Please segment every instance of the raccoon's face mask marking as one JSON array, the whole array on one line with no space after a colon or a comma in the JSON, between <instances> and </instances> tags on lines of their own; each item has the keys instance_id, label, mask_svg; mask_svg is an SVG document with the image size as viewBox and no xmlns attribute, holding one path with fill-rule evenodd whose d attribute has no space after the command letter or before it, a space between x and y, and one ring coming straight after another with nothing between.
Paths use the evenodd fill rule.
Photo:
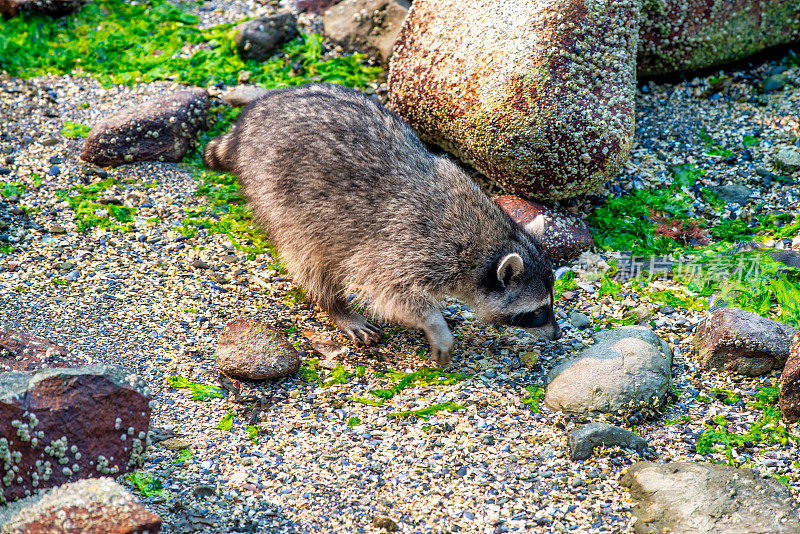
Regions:
<instances>
[{"instance_id":1,"label":"raccoon's face mask marking","mask_svg":"<svg viewBox=\"0 0 800 534\"><path fill-rule=\"evenodd\" d=\"M488 272L482 284L483 290L479 298L472 304L480 319L485 322L507 325L529 329L548 339L558 339L561 334L553 309L553 277L549 262L545 260L537 263L530 257L527 262L520 253L512 252L501 257L496 263L496 267Z\"/></svg>"}]
</instances>

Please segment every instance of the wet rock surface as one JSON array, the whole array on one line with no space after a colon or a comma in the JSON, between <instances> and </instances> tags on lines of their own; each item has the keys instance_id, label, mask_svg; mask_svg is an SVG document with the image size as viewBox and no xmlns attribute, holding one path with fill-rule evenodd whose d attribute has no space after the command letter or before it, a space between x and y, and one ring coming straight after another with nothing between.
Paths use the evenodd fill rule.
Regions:
<instances>
[{"instance_id":1,"label":"wet rock surface","mask_svg":"<svg viewBox=\"0 0 800 534\"><path fill-rule=\"evenodd\" d=\"M563 362L551 370L547 378L545 403L553 409L580 415L595 413L614 414L629 414L648 410L663 404L669 389L671 377L672 353L667 343L647 327L623 327L595 333L595 344L583 350L576 358Z\"/></svg>"},{"instance_id":2,"label":"wet rock surface","mask_svg":"<svg viewBox=\"0 0 800 534\"><path fill-rule=\"evenodd\" d=\"M0 329L0 372L13 371L34 371L47 368L79 366L89 363L85 358L71 355L67 349L46 339L16 331Z\"/></svg>"},{"instance_id":3,"label":"wet rock surface","mask_svg":"<svg viewBox=\"0 0 800 534\"><path fill-rule=\"evenodd\" d=\"M216 354L217 368L224 374L235 377L253 380L273 379L288 376L298 371L300 359L297 351L286 339L273 329L246 317L240 317L229 322L221 334L217 345Z\"/></svg>"},{"instance_id":4,"label":"wet rock surface","mask_svg":"<svg viewBox=\"0 0 800 534\"><path fill-rule=\"evenodd\" d=\"M672 363L672 353L667 343L646 327L624 327L598 332L595 336L595 344L581 352L576 358L563 362L551 370L547 377L545 403L553 409L575 414L589 414L595 412L608 414L633 413L662 405L669 389Z\"/></svg>"},{"instance_id":5,"label":"wet rock surface","mask_svg":"<svg viewBox=\"0 0 800 534\"><path fill-rule=\"evenodd\" d=\"M193 89L177 92L169 96L132 106L101 121L94 126L86 139L81 156L82 160L102 166L112 166L141 161L180 161L191 147L200 128L205 126L209 105L208 92L204 89Z\"/></svg>"},{"instance_id":6,"label":"wet rock surface","mask_svg":"<svg viewBox=\"0 0 800 534\"><path fill-rule=\"evenodd\" d=\"M647 449L647 441L631 431L606 423L589 423L578 426L569 433L567 443L573 460L586 460L592 456L594 447L602 446L608 448L616 446L634 450L641 454Z\"/></svg>"},{"instance_id":7,"label":"wet rock surface","mask_svg":"<svg viewBox=\"0 0 800 534\"><path fill-rule=\"evenodd\" d=\"M632 511L636 520L634 527L635 534L652 534L665 532L684 533L720 533L741 534L764 533L787 534L800 531L800 512L790 490L774 479L762 477L753 470L712 464L683 462L663 464L640 462L630 466L621 481L622 485L628 487L632 498L637 504Z\"/></svg>"},{"instance_id":8,"label":"wet rock surface","mask_svg":"<svg viewBox=\"0 0 800 534\"><path fill-rule=\"evenodd\" d=\"M403 0L343 0L326 11L322 19L325 34L333 40L348 48L374 54L384 62L388 62L394 46L410 7L410 2Z\"/></svg>"},{"instance_id":9,"label":"wet rock surface","mask_svg":"<svg viewBox=\"0 0 800 534\"><path fill-rule=\"evenodd\" d=\"M701 365L705 368L727 369L742 375L751 376L763 375L774 369L781 369L788 358L792 338L799 331L793 327L738 308L726 307L715 311L698 325L694 333L693 346Z\"/></svg>"},{"instance_id":10,"label":"wet rock surface","mask_svg":"<svg viewBox=\"0 0 800 534\"><path fill-rule=\"evenodd\" d=\"M160 533L161 521L159 516L148 510L140 503L138 499L110 478L103 477L68 483L50 490L43 494L21 500L15 503L6 510L0 510L0 526L5 534L67 534L71 533L94 534L130 534L147 532L154 534Z\"/></svg>"},{"instance_id":11,"label":"wet rock surface","mask_svg":"<svg viewBox=\"0 0 800 534\"><path fill-rule=\"evenodd\" d=\"M27 496L38 490L89 477L96 477L108 474L119 475L139 466L144 459L151 408L149 394L140 379L125 368L113 365L88 366L27 372L8 372L0 374L0 460L16 469L3 469L3 498L12 501Z\"/></svg>"},{"instance_id":12,"label":"wet rock surface","mask_svg":"<svg viewBox=\"0 0 800 534\"><path fill-rule=\"evenodd\" d=\"M290 13L281 13L274 15L260 17L246 22L238 26L238 31L235 36L235 40L239 54L244 59L251 59L259 61L267 60L276 53L281 45L298 36L297 19Z\"/></svg>"},{"instance_id":13,"label":"wet rock surface","mask_svg":"<svg viewBox=\"0 0 800 534\"><path fill-rule=\"evenodd\" d=\"M790 355L781 374L779 401L780 410L785 420L790 423L797 422L800 418L800 332L793 339L790 351Z\"/></svg>"},{"instance_id":14,"label":"wet rock surface","mask_svg":"<svg viewBox=\"0 0 800 534\"><path fill-rule=\"evenodd\" d=\"M800 2L792 0L656 0L651 2L643 2L639 36L638 73L643 76L667 73L679 70L695 70L737 60L776 45L797 41L800 37L800 27L797 23L800 12Z\"/></svg>"},{"instance_id":15,"label":"wet rock surface","mask_svg":"<svg viewBox=\"0 0 800 534\"><path fill-rule=\"evenodd\" d=\"M529 227L540 214L543 218L543 230L539 238L543 246L552 259L566 261L575 259L584 251L591 250L594 246L594 242L591 232L585 223L579 218L565 210L549 207L539 203L530 201L511 195L503 195L494 200L515 222L524 227Z\"/></svg>"},{"instance_id":16,"label":"wet rock surface","mask_svg":"<svg viewBox=\"0 0 800 534\"><path fill-rule=\"evenodd\" d=\"M595 189L617 172L629 152L633 136L635 65L638 3L633 1L585 3L580 1L523 3L512 1L449 2L442 0L418 0L413 4L397 42L390 67L389 88L391 106L427 141L438 145L472 165L509 192L538 200L569 198Z\"/></svg>"}]
</instances>

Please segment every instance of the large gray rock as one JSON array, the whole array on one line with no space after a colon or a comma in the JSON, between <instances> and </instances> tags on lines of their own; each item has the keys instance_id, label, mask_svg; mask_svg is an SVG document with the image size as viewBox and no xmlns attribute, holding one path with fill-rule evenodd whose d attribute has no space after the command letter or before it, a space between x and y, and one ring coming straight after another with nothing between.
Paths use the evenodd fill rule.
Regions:
<instances>
[{"instance_id":1,"label":"large gray rock","mask_svg":"<svg viewBox=\"0 0 800 534\"><path fill-rule=\"evenodd\" d=\"M704 369L723 368L747 376L758 376L783 367L788 357L792 339L798 331L796 328L735 307L726 307L715 310L696 327L692 343L700 364Z\"/></svg>"},{"instance_id":2,"label":"large gray rock","mask_svg":"<svg viewBox=\"0 0 800 534\"><path fill-rule=\"evenodd\" d=\"M219 371L233 377L254 380L273 379L287 376L298 371L300 362L298 351L278 332L247 317L240 317L229 322L219 337L216 353L216 363Z\"/></svg>"},{"instance_id":3,"label":"large gray rock","mask_svg":"<svg viewBox=\"0 0 800 534\"><path fill-rule=\"evenodd\" d=\"M298 36L297 19L290 13L281 13L274 15L260 17L243 23L238 26L238 31L234 38L239 53L242 59L251 59L259 61L267 60L276 53L281 45Z\"/></svg>"},{"instance_id":4,"label":"large gray rock","mask_svg":"<svg viewBox=\"0 0 800 534\"><path fill-rule=\"evenodd\" d=\"M639 462L629 468L620 482L629 489L632 499L637 502L633 510L636 521L634 528L635 534L723 534L787 534L800 532L800 512L790 490L772 478L762 478L756 471L712 464L698 464L687 462L662 464Z\"/></svg>"},{"instance_id":5,"label":"large gray rock","mask_svg":"<svg viewBox=\"0 0 800 534\"><path fill-rule=\"evenodd\" d=\"M151 534L156 534L160 531L161 523L160 517L143 507L138 499L110 478L103 477L65 484L48 492L19 501L6 508L0 508L0 525L3 533L26 534L66 534L70 533L97 534L130 534L147 532Z\"/></svg>"},{"instance_id":6,"label":"large gray rock","mask_svg":"<svg viewBox=\"0 0 800 534\"><path fill-rule=\"evenodd\" d=\"M205 89L189 89L139 105L135 105L101 121L93 127L85 142L81 157L85 161L102 166L112 166L139 161L181 161L195 140L198 132L206 124L209 106L209 95Z\"/></svg>"},{"instance_id":7,"label":"large gray rock","mask_svg":"<svg viewBox=\"0 0 800 534\"><path fill-rule=\"evenodd\" d=\"M640 77L683 70L691 70L704 68L741 59L769 47L800 40L800 0L647 0L642 2L639 38L638 71Z\"/></svg>"},{"instance_id":8,"label":"large gray rock","mask_svg":"<svg viewBox=\"0 0 800 534\"><path fill-rule=\"evenodd\" d=\"M93 365L80 367L48 369L36 372L8 372L0 374L0 463L4 466L0 496L0 502L11 501L30 495L35 491L90 477L123 474L141 465L148 442L151 398L143 382L126 368L113 365Z\"/></svg>"},{"instance_id":9,"label":"large gray rock","mask_svg":"<svg viewBox=\"0 0 800 534\"><path fill-rule=\"evenodd\" d=\"M44 14L56 17L71 13L78 10L90 0L0 0L0 16L15 17L21 12Z\"/></svg>"},{"instance_id":10,"label":"large gray rock","mask_svg":"<svg viewBox=\"0 0 800 534\"><path fill-rule=\"evenodd\" d=\"M800 149L794 148L781 148L773 157L773 162L776 168L784 172L793 173L800 170Z\"/></svg>"},{"instance_id":11,"label":"large gray rock","mask_svg":"<svg viewBox=\"0 0 800 534\"><path fill-rule=\"evenodd\" d=\"M462 2L447 0L415 0L397 42L390 65L389 89L391 105L424 140L441 146L478 170L513 194L544 200L572 197L596 189L615 174L627 158L633 138L635 61L640 1L632 0L545 0L534 2L511 0L478 0Z\"/></svg>"},{"instance_id":12,"label":"large gray rock","mask_svg":"<svg viewBox=\"0 0 800 534\"><path fill-rule=\"evenodd\" d=\"M610 447L616 446L636 450L640 455L647 449L647 442L644 438L628 430L609 424L596 422L578 426L569 433L567 442L573 460L585 460L592 456L594 448L599 446Z\"/></svg>"},{"instance_id":13,"label":"large gray rock","mask_svg":"<svg viewBox=\"0 0 800 534\"><path fill-rule=\"evenodd\" d=\"M663 404L669 389L671 378L672 353L668 344L647 327L624 327L598 332L595 336L595 344L585 349L576 358L563 362L550 371L547 378L545 403L552 408L564 412L582 415L596 413L625 415L630 413L645 412Z\"/></svg>"},{"instance_id":14,"label":"large gray rock","mask_svg":"<svg viewBox=\"0 0 800 534\"><path fill-rule=\"evenodd\" d=\"M405 0L344 0L326 11L323 17L324 32L328 37L350 49L373 54L386 63L389 60L396 40L410 7L410 3Z\"/></svg>"}]
</instances>

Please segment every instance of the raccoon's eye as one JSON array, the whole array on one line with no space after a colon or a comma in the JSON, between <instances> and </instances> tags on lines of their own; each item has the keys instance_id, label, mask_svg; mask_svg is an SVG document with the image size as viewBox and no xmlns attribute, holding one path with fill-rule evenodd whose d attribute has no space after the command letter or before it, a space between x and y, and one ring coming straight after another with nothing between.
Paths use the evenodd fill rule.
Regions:
<instances>
[{"instance_id":1,"label":"raccoon's eye","mask_svg":"<svg viewBox=\"0 0 800 534\"><path fill-rule=\"evenodd\" d=\"M549 318L548 307L542 307L532 312L526 312L514 315L510 318L509 323L511 325L526 328L535 328L543 326L546 324Z\"/></svg>"}]
</instances>

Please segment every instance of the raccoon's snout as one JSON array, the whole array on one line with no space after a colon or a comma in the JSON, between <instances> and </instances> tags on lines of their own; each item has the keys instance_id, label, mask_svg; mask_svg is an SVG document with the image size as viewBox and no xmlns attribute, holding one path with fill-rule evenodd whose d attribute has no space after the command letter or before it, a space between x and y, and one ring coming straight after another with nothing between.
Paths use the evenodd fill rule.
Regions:
<instances>
[{"instance_id":1,"label":"raccoon's snout","mask_svg":"<svg viewBox=\"0 0 800 534\"><path fill-rule=\"evenodd\" d=\"M556 340L561 338L563 334L558 324L551 308L547 307L543 307L531 312L525 312L513 315L508 320L507 324L518 327L532 329L539 329L544 330L543 327L550 326L548 337L552 340Z\"/></svg>"},{"instance_id":2,"label":"raccoon's snout","mask_svg":"<svg viewBox=\"0 0 800 534\"><path fill-rule=\"evenodd\" d=\"M539 308L538 310L531 312L526 312L513 315L508 322L509 325L525 328L538 328L544 326L548 321L550 319L548 310L544 308Z\"/></svg>"}]
</instances>

